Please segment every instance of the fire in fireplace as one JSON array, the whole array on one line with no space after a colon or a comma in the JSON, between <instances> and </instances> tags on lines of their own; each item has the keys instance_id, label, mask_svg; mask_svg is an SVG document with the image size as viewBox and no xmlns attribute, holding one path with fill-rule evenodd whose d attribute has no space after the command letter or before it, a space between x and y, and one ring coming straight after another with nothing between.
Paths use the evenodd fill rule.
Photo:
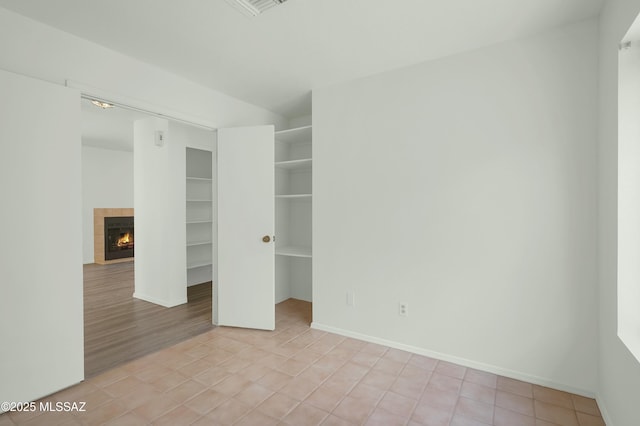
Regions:
<instances>
[{"instance_id":1,"label":"fire in fireplace","mask_svg":"<svg viewBox=\"0 0 640 426\"><path fill-rule=\"evenodd\" d=\"M104 217L104 224L105 246L105 260L109 260L127 258L134 256L134 219L132 215L127 217Z\"/></svg>"}]
</instances>

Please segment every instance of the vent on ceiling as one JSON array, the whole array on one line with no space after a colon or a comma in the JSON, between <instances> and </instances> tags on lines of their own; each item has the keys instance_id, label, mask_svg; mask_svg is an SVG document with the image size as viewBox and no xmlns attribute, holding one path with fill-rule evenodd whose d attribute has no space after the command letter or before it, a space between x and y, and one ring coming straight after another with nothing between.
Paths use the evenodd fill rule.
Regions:
<instances>
[{"instance_id":1,"label":"vent on ceiling","mask_svg":"<svg viewBox=\"0 0 640 426\"><path fill-rule=\"evenodd\" d=\"M256 16L274 7L283 3L288 0L227 0L227 2L234 6L242 12L250 16Z\"/></svg>"}]
</instances>

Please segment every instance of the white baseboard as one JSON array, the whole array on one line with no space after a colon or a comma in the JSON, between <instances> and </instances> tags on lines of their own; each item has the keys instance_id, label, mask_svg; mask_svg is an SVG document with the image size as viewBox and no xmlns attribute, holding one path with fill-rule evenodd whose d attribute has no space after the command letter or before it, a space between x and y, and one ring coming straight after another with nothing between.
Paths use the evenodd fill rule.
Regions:
<instances>
[{"instance_id":1,"label":"white baseboard","mask_svg":"<svg viewBox=\"0 0 640 426\"><path fill-rule=\"evenodd\" d=\"M171 301L167 301L152 297L142 294L138 292L134 292L133 297L142 300L169 308L187 303L187 299L186 298Z\"/></svg>"},{"instance_id":2,"label":"white baseboard","mask_svg":"<svg viewBox=\"0 0 640 426\"><path fill-rule=\"evenodd\" d=\"M613 421L612 421L605 404L600 395L600 393L596 393L596 397L595 398L599 409L606 426L614 426L614 425Z\"/></svg>"},{"instance_id":3,"label":"white baseboard","mask_svg":"<svg viewBox=\"0 0 640 426\"><path fill-rule=\"evenodd\" d=\"M426 349L405 344L372 336L338 328L315 322L312 322L311 328L336 334L405 351L453 363L506 377L531 383L587 397L592 398L596 397L595 392L588 390L578 388L544 378L483 363Z\"/></svg>"}]
</instances>

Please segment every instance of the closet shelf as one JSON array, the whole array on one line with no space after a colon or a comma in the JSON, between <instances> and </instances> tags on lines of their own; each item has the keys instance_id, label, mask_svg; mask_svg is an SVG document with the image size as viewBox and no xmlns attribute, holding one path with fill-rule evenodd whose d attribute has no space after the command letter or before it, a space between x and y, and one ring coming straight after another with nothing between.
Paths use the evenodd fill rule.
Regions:
<instances>
[{"instance_id":1,"label":"closet shelf","mask_svg":"<svg viewBox=\"0 0 640 426\"><path fill-rule=\"evenodd\" d=\"M296 257L312 258L312 253L311 248L307 247L284 246L286 247L276 247L276 255Z\"/></svg>"},{"instance_id":2,"label":"closet shelf","mask_svg":"<svg viewBox=\"0 0 640 426\"><path fill-rule=\"evenodd\" d=\"M210 178L192 177L186 177L186 180L189 181L195 181L208 182L212 182L212 179Z\"/></svg>"},{"instance_id":3,"label":"closet shelf","mask_svg":"<svg viewBox=\"0 0 640 426\"><path fill-rule=\"evenodd\" d=\"M188 247L193 247L197 246L208 245L212 244L212 241L199 241L197 242L189 242L185 245Z\"/></svg>"},{"instance_id":4,"label":"closet shelf","mask_svg":"<svg viewBox=\"0 0 640 426\"><path fill-rule=\"evenodd\" d=\"M282 169L304 169L312 167L312 159L306 158L307 159L302 159L283 161L279 161L275 163L275 167Z\"/></svg>"},{"instance_id":5,"label":"closet shelf","mask_svg":"<svg viewBox=\"0 0 640 426\"><path fill-rule=\"evenodd\" d=\"M200 268L205 267L212 266L212 262L199 262L201 263L196 262L195 263L189 264L187 264L187 268L188 270Z\"/></svg>"},{"instance_id":6,"label":"closet shelf","mask_svg":"<svg viewBox=\"0 0 640 426\"><path fill-rule=\"evenodd\" d=\"M312 196L312 194L288 194L286 195L276 195L275 197L279 199L302 199L306 198L310 199Z\"/></svg>"},{"instance_id":7,"label":"closet shelf","mask_svg":"<svg viewBox=\"0 0 640 426\"><path fill-rule=\"evenodd\" d=\"M186 221L186 224L208 224L213 222L210 220L201 220L199 221L195 220L193 221Z\"/></svg>"},{"instance_id":8,"label":"closet shelf","mask_svg":"<svg viewBox=\"0 0 640 426\"><path fill-rule=\"evenodd\" d=\"M189 202L198 203L209 203L213 201L210 199L188 199L185 201Z\"/></svg>"}]
</instances>

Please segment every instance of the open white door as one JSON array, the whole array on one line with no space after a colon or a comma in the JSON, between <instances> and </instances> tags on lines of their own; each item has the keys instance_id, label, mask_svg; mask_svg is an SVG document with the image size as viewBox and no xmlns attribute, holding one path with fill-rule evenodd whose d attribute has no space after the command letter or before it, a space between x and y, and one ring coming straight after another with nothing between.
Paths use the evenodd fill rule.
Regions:
<instances>
[{"instance_id":1,"label":"open white door","mask_svg":"<svg viewBox=\"0 0 640 426\"><path fill-rule=\"evenodd\" d=\"M3 243L0 247L0 371L0 401L32 401L79 382L84 379L82 256L80 93L74 90L0 70L0 192L0 220L7 225L3 229ZM0 413L8 408L3 406Z\"/></svg>"},{"instance_id":2,"label":"open white door","mask_svg":"<svg viewBox=\"0 0 640 426\"><path fill-rule=\"evenodd\" d=\"M219 129L217 147L217 177L218 187L217 210L217 257L218 325L271 330L275 329L275 245L273 241L275 225L274 200L274 126L259 126L254 127Z\"/></svg>"}]
</instances>

